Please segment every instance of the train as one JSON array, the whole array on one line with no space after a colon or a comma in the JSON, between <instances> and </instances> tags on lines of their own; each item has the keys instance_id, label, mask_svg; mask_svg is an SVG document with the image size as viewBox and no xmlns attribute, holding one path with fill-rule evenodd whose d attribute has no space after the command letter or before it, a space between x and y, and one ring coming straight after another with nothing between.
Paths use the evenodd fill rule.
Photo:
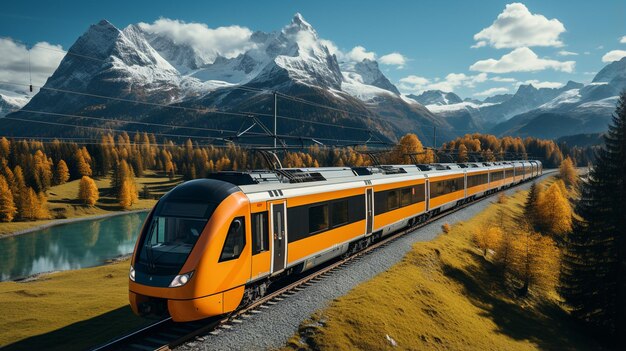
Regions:
<instances>
[{"instance_id":1,"label":"train","mask_svg":"<svg viewBox=\"0 0 626 351\"><path fill-rule=\"evenodd\" d=\"M501 162L417 164L411 165L386 165L363 167L288 168L242 172L226 171L211 174L206 178L184 182L163 195L147 216L137 240L131 261L129 276L129 301L133 312L139 315L169 315L175 321L192 321L228 313L263 296L272 284L294 274L298 274L338 257L352 254L396 231L422 223L432 216L536 177L542 174L542 162L534 160Z\"/></svg>"}]
</instances>

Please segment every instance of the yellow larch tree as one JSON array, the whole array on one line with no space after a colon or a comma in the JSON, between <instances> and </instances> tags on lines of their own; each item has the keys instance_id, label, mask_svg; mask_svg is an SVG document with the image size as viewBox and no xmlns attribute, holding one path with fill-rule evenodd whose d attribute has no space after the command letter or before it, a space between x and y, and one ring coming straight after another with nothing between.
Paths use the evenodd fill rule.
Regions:
<instances>
[{"instance_id":1,"label":"yellow larch tree","mask_svg":"<svg viewBox=\"0 0 626 351\"><path fill-rule=\"evenodd\" d=\"M133 180L125 179L122 183L118 199L119 199L119 203L122 208L127 209L131 208L133 204L137 202L138 198L138 194L136 186Z\"/></svg>"},{"instance_id":2,"label":"yellow larch tree","mask_svg":"<svg viewBox=\"0 0 626 351\"><path fill-rule=\"evenodd\" d=\"M537 204L536 216L538 225L544 233L559 235L563 235L572 229L572 208L567 198L562 192L562 185L558 184L559 180L551 185L548 189L543 192Z\"/></svg>"},{"instance_id":3,"label":"yellow larch tree","mask_svg":"<svg viewBox=\"0 0 626 351\"><path fill-rule=\"evenodd\" d=\"M577 174L572 161L570 157L568 157L562 161L559 170L559 176L563 181L567 187L571 187L577 185Z\"/></svg>"},{"instance_id":4,"label":"yellow larch tree","mask_svg":"<svg viewBox=\"0 0 626 351\"><path fill-rule=\"evenodd\" d=\"M65 183L69 180L70 176L69 170L65 161L61 159L57 164L55 171L54 178L54 182L56 185L60 185Z\"/></svg>"},{"instance_id":5,"label":"yellow larch tree","mask_svg":"<svg viewBox=\"0 0 626 351\"><path fill-rule=\"evenodd\" d=\"M79 184L79 191L78 198L86 204L93 207L99 198L99 192L96 184L94 180L87 176L83 176Z\"/></svg>"},{"instance_id":6,"label":"yellow larch tree","mask_svg":"<svg viewBox=\"0 0 626 351\"><path fill-rule=\"evenodd\" d=\"M0 175L0 222L11 222L14 218L17 212L17 209L14 202L13 195L5 178L3 175Z\"/></svg>"}]
</instances>

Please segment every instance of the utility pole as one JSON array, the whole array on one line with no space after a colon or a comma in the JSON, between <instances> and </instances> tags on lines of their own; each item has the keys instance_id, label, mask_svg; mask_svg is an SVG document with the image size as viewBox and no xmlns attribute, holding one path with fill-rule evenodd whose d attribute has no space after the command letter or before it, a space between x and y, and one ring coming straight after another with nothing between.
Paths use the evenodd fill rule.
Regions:
<instances>
[{"instance_id":1,"label":"utility pole","mask_svg":"<svg viewBox=\"0 0 626 351\"><path fill-rule=\"evenodd\" d=\"M273 94L274 96L274 140L274 149L276 149L277 145L277 94L275 90Z\"/></svg>"}]
</instances>

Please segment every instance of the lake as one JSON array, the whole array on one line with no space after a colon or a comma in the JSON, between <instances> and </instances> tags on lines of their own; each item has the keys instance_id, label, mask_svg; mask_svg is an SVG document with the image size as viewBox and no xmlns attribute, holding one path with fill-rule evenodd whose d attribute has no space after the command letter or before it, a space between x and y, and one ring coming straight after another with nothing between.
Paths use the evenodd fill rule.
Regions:
<instances>
[{"instance_id":1,"label":"lake","mask_svg":"<svg viewBox=\"0 0 626 351\"><path fill-rule=\"evenodd\" d=\"M148 212L139 212L92 220L88 220L60 225L16 236L0 239L0 281L13 280L44 272L77 269L96 266L104 264L107 260L132 253L140 229Z\"/></svg>"}]
</instances>

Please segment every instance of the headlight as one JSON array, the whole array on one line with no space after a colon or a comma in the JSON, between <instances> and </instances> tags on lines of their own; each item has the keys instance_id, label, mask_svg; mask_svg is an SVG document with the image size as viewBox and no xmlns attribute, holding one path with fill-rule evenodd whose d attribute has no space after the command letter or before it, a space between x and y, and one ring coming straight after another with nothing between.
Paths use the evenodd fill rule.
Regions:
<instances>
[{"instance_id":1,"label":"headlight","mask_svg":"<svg viewBox=\"0 0 626 351\"><path fill-rule=\"evenodd\" d=\"M129 275L130 280L135 281L135 270L133 266L131 264L130 268Z\"/></svg>"},{"instance_id":2,"label":"headlight","mask_svg":"<svg viewBox=\"0 0 626 351\"><path fill-rule=\"evenodd\" d=\"M170 287L179 287L185 285L190 279L193 273L194 272L189 272L189 273L178 275L173 279L169 286Z\"/></svg>"}]
</instances>

